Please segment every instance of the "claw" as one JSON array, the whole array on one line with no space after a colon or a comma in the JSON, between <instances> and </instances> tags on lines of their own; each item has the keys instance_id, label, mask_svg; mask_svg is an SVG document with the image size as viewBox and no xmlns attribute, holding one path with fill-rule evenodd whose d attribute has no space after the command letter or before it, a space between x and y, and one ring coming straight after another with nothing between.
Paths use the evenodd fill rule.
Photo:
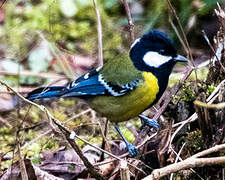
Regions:
<instances>
[{"instance_id":1,"label":"claw","mask_svg":"<svg viewBox=\"0 0 225 180\"><path fill-rule=\"evenodd\" d=\"M148 118L147 117L143 115L139 115L139 117L143 120L144 124L142 125L146 125L147 123L148 126L158 128L159 126L159 125L156 119L152 119Z\"/></svg>"},{"instance_id":2,"label":"claw","mask_svg":"<svg viewBox=\"0 0 225 180\"><path fill-rule=\"evenodd\" d=\"M130 143L126 143L126 145L131 157L135 157L137 155L138 151L137 147L133 145Z\"/></svg>"}]
</instances>

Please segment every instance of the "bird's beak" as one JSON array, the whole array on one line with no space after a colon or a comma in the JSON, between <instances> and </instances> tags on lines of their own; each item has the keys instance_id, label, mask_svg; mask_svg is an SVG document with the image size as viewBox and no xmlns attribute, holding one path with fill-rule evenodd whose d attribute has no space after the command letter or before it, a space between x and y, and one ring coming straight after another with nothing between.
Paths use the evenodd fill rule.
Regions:
<instances>
[{"instance_id":1,"label":"bird's beak","mask_svg":"<svg viewBox=\"0 0 225 180\"><path fill-rule=\"evenodd\" d=\"M176 60L174 61L181 62L187 62L189 60L183 56L179 55L178 55L172 59Z\"/></svg>"}]
</instances>

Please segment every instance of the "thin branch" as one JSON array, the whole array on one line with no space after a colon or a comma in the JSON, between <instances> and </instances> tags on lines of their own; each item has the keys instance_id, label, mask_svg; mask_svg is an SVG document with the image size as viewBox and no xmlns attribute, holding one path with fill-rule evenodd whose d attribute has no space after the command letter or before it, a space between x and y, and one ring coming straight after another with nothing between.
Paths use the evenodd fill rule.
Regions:
<instances>
[{"instance_id":1,"label":"thin branch","mask_svg":"<svg viewBox=\"0 0 225 180\"><path fill-rule=\"evenodd\" d=\"M103 143L105 143L107 148L106 149L111 153L112 153L111 150L111 148L108 140L106 136L107 134L107 127L108 121L106 124L105 122L105 127L104 131L103 128L100 122L100 121L99 119L98 123L103 139ZM103 149L105 149L104 147Z\"/></svg>"},{"instance_id":2,"label":"thin branch","mask_svg":"<svg viewBox=\"0 0 225 180\"><path fill-rule=\"evenodd\" d=\"M21 179L24 180L28 180L28 176L25 163L24 160L24 158L22 157L20 145L19 139L18 142L16 143L18 143L17 147L18 149L18 153L17 151L19 158L19 162L21 174ZM18 139L20 138L19 136Z\"/></svg>"},{"instance_id":3,"label":"thin branch","mask_svg":"<svg viewBox=\"0 0 225 180\"><path fill-rule=\"evenodd\" d=\"M207 98L206 102L210 102L213 97L218 93L221 87L225 82L225 78L224 80L220 82L220 83L214 90L208 98Z\"/></svg>"},{"instance_id":4,"label":"thin branch","mask_svg":"<svg viewBox=\"0 0 225 180\"><path fill-rule=\"evenodd\" d=\"M43 108L44 106L39 105L25 98L15 90L9 86L4 82L1 80L0 79L0 84L1 84L7 88L7 90L11 91L24 101L27 103L31 104L35 106L41 110L43 111Z\"/></svg>"},{"instance_id":5,"label":"thin branch","mask_svg":"<svg viewBox=\"0 0 225 180\"><path fill-rule=\"evenodd\" d=\"M77 135L72 131L70 135L71 140L72 139L76 139L76 138L80 140L94 148L114 158L117 160L121 160L119 161L123 160L119 157L113 154L109 153L109 152L102 149L97 146L94 145L90 143L84 139L83 139ZM144 174L146 174L144 171L139 168L138 168L130 163L128 163L128 165L138 170ZM126 156L130 153L128 153L126 154L125 152ZM125 154L121 155L122 156ZM64 126L63 128L65 128Z\"/></svg>"},{"instance_id":6,"label":"thin branch","mask_svg":"<svg viewBox=\"0 0 225 180\"><path fill-rule=\"evenodd\" d=\"M188 50L188 56L189 56L193 66L195 67L195 65L192 54L191 49L188 42L187 38L184 31L183 26L182 26L178 16L177 17L176 11L170 1L171 0L167 0L167 2L172 13L176 19L178 23L180 29L182 33L184 40L185 43Z\"/></svg>"},{"instance_id":7,"label":"thin branch","mask_svg":"<svg viewBox=\"0 0 225 180\"><path fill-rule=\"evenodd\" d=\"M127 161L123 160L121 161L120 162L120 176L121 180L130 180L130 174L129 169L127 165Z\"/></svg>"},{"instance_id":8,"label":"thin branch","mask_svg":"<svg viewBox=\"0 0 225 180\"><path fill-rule=\"evenodd\" d=\"M210 104L202 102L198 100L195 100L194 103L195 105L206 108L211 109L224 109L225 107L225 102L220 103L216 104Z\"/></svg>"},{"instance_id":9,"label":"thin branch","mask_svg":"<svg viewBox=\"0 0 225 180\"><path fill-rule=\"evenodd\" d=\"M129 6L126 0L123 0L123 2L125 9L128 21L129 28L130 38L130 43L131 45L134 41L134 24L133 23L131 14Z\"/></svg>"},{"instance_id":10,"label":"thin branch","mask_svg":"<svg viewBox=\"0 0 225 180\"><path fill-rule=\"evenodd\" d=\"M180 90L183 85L185 81L191 74L193 70L193 68L190 68L186 73L180 83L176 84L176 86L174 88L174 92L164 103L157 112L154 116L154 119L158 119L165 110L168 105L172 99L174 95L176 95L179 90Z\"/></svg>"},{"instance_id":11,"label":"thin branch","mask_svg":"<svg viewBox=\"0 0 225 180\"><path fill-rule=\"evenodd\" d=\"M4 85L8 90L12 91L19 97L24 101L35 106L45 113L49 120L50 124L53 129L55 129L55 127L53 123L54 122L63 133L64 134L66 138L69 143L73 148L79 156L83 162L86 167L92 175L94 177L97 179L103 180L104 178L98 173L94 167L88 160L85 156L83 156L82 152L75 142L76 141L73 141L69 138L70 134L68 136L68 131L65 131L66 130L67 130L60 122L55 120L54 118L50 113L44 106L40 105L37 104L31 101L30 101L22 96L9 86L7 84L0 80L0 84ZM64 131L62 131L63 129Z\"/></svg>"},{"instance_id":12,"label":"thin branch","mask_svg":"<svg viewBox=\"0 0 225 180\"><path fill-rule=\"evenodd\" d=\"M182 170L192 168L205 166L209 166L223 164L225 163L225 157L219 157L201 158L197 158L204 155L212 154L210 153L221 151L219 150L225 149L225 144L220 144L222 145L218 145L194 155L181 162L175 163L159 169L155 169L152 173L152 174L148 176L141 180L154 180L159 179L169 174Z\"/></svg>"},{"instance_id":13,"label":"thin branch","mask_svg":"<svg viewBox=\"0 0 225 180\"><path fill-rule=\"evenodd\" d=\"M183 144L181 148L178 153L178 154L175 155L177 156L174 163L177 163L180 157L180 155L183 149L186 144L186 142L184 143ZM170 177L170 180L173 180L173 174L174 176L173 172Z\"/></svg>"},{"instance_id":14,"label":"thin branch","mask_svg":"<svg viewBox=\"0 0 225 180\"><path fill-rule=\"evenodd\" d=\"M169 18L169 21L177 36L182 45L185 50L185 51L188 55L188 50L185 43L179 33L171 18L171 15Z\"/></svg>"},{"instance_id":15,"label":"thin branch","mask_svg":"<svg viewBox=\"0 0 225 180\"><path fill-rule=\"evenodd\" d=\"M181 24L180 20L176 13L176 11L172 4L171 4L170 0L167 0L167 2L172 13L175 17L178 23L178 24L183 36L185 44L185 47L184 48L188 50L188 57L189 57L193 67L194 67L195 77L196 80L195 85L195 89L197 89L197 74L196 67L193 57L190 46L188 42L187 38L182 25Z\"/></svg>"},{"instance_id":16,"label":"thin branch","mask_svg":"<svg viewBox=\"0 0 225 180\"><path fill-rule=\"evenodd\" d=\"M223 164L225 163L225 157L215 157L211 158L191 158L178 163L167 166L164 168L158 169L153 171L153 172L150 176L146 177L147 178L142 180L145 180L158 179L167 175L171 173L186 169L193 168L197 167L210 166L216 165Z\"/></svg>"},{"instance_id":17,"label":"thin branch","mask_svg":"<svg viewBox=\"0 0 225 180\"><path fill-rule=\"evenodd\" d=\"M103 52L102 37L102 31L101 18L97 3L97 2L98 1L94 0L93 1L95 8L95 10L97 15L97 19L98 31L98 64L101 66L103 66Z\"/></svg>"},{"instance_id":18,"label":"thin branch","mask_svg":"<svg viewBox=\"0 0 225 180\"><path fill-rule=\"evenodd\" d=\"M88 160L83 154L81 150L77 144L72 138L71 140L71 134L69 130L62 125L58 123L60 122L58 120L57 122L54 118L50 119L56 124L61 131L63 135L64 135L68 142L72 147L78 155L83 162L84 164L92 175L94 177L97 179L104 180L105 178L101 176L95 168ZM49 118L51 117L49 116L48 116Z\"/></svg>"},{"instance_id":19,"label":"thin branch","mask_svg":"<svg viewBox=\"0 0 225 180\"><path fill-rule=\"evenodd\" d=\"M225 149L225 144L220 144L222 145L216 145L213 147L198 153L192 156L193 158L197 158L205 156L211 154L215 152L217 152L223 149Z\"/></svg>"},{"instance_id":20,"label":"thin branch","mask_svg":"<svg viewBox=\"0 0 225 180\"><path fill-rule=\"evenodd\" d=\"M189 169L194 173L202 180L205 180L192 168ZM176 150L175 152L173 148L171 148L171 149L176 156L178 155L176 152ZM180 157L177 158L181 161L182 161L184 160Z\"/></svg>"},{"instance_id":21,"label":"thin branch","mask_svg":"<svg viewBox=\"0 0 225 180\"><path fill-rule=\"evenodd\" d=\"M204 30L202 30L203 36L210 48L214 54L215 57L218 62L219 60L219 63L222 68L223 72L225 72L225 68L222 64L215 50L209 40L207 36L207 35ZM223 45L221 49L220 47L221 51L223 50ZM222 55L222 54L220 51L221 55Z\"/></svg>"},{"instance_id":22,"label":"thin branch","mask_svg":"<svg viewBox=\"0 0 225 180\"><path fill-rule=\"evenodd\" d=\"M170 144L170 149L173 141L173 140L178 132L188 123L192 120L194 120L192 119L196 120L198 116L197 117L197 113L194 113L193 115L186 120L181 122L181 124L176 130L171 137ZM175 127L174 125L173 127Z\"/></svg>"},{"instance_id":23,"label":"thin branch","mask_svg":"<svg viewBox=\"0 0 225 180\"><path fill-rule=\"evenodd\" d=\"M0 6L0 10L3 6L7 1L8 0L4 0Z\"/></svg>"},{"instance_id":24,"label":"thin branch","mask_svg":"<svg viewBox=\"0 0 225 180\"><path fill-rule=\"evenodd\" d=\"M173 134L171 138L171 140L170 144L171 144L174 138L179 131L188 123L195 121L198 117L197 113L195 113L191 115L187 120L174 124L173 127L174 128L178 126L180 126L177 129ZM221 86L225 83L225 80L223 80L214 90L211 94L206 100L207 104L203 103L203 106L205 106L209 107L214 101L217 97ZM202 104L202 102L199 101L200 103L201 106ZM198 104L198 100L197 103Z\"/></svg>"},{"instance_id":25,"label":"thin branch","mask_svg":"<svg viewBox=\"0 0 225 180\"><path fill-rule=\"evenodd\" d=\"M51 129L47 131L46 131L42 134L41 134L37 137L31 141L27 143L22 147L21 148L21 149L25 149L26 148L32 144L37 141L41 138L52 132L52 129ZM64 124L83 115L91 111L90 107L89 109L83 111L78 114L75 115L69 118L62 123Z\"/></svg>"},{"instance_id":26,"label":"thin branch","mask_svg":"<svg viewBox=\"0 0 225 180\"><path fill-rule=\"evenodd\" d=\"M0 79L0 84L2 84L4 86L9 90L13 92L20 98L24 101L39 108L42 112L44 112L49 120L51 126L55 131L56 129L55 125L57 125L57 126L66 137L67 140L73 148L77 153L79 155L81 155L80 157L83 162L93 176L94 177L98 177L100 179L101 176L98 176L98 174L94 167L93 166L87 159L88 158L84 157L82 153L80 154L79 149L74 140L75 138L79 139L89 145L113 157L118 160L122 160L122 159L100 148L92 144L78 136L72 131L72 132L65 127L61 122L55 119L45 106L41 105L39 105L25 98L20 94L13 89L1 80ZM135 166L130 163L128 163L128 165L136 169L144 174L146 174L144 171L139 168Z\"/></svg>"}]
</instances>

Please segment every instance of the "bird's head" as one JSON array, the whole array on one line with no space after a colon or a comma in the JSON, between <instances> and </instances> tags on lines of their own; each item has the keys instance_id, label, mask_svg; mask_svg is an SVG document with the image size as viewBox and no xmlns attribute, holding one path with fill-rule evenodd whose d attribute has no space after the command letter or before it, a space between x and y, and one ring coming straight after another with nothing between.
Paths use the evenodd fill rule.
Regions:
<instances>
[{"instance_id":1,"label":"bird's head","mask_svg":"<svg viewBox=\"0 0 225 180\"><path fill-rule=\"evenodd\" d=\"M143 36L135 41L131 46L130 53L130 57L136 67L137 68L142 71L147 71L154 72L160 70L165 69L169 72L167 73L170 74L176 62L186 62L187 60L186 58L180 55L178 55L176 50L171 40L165 33L155 30L153 30Z\"/></svg>"}]
</instances>

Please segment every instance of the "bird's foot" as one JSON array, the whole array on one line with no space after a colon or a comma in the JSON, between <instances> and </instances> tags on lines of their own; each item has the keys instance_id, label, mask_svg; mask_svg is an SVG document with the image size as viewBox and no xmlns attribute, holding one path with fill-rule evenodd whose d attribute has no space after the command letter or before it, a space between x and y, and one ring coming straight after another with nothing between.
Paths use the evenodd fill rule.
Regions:
<instances>
[{"instance_id":1,"label":"bird's foot","mask_svg":"<svg viewBox=\"0 0 225 180\"><path fill-rule=\"evenodd\" d=\"M151 127L158 128L159 126L159 124L156 119L152 118L152 119L147 117L143 115L139 115L139 116L141 119L143 123L143 126L147 125Z\"/></svg>"},{"instance_id":2,"label":"bird's foot","mask_svg":"<svg viewBox=\"0 0 225 180\"><path fill-rule=\"evenodd\" d=\"M137 147L128 142L126 144L128 151L129 152L131 157L135 157L137 155L138 151Z\"/></svg>"}]
</instances>

